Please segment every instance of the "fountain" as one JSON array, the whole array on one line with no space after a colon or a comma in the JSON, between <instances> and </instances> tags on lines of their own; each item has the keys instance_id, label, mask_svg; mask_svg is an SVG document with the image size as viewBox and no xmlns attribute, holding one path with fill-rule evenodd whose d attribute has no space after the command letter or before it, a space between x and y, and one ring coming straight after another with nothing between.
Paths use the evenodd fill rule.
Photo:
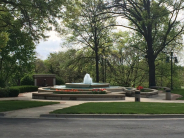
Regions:
<instances>
[{"instance_id":1,"label":"fountain","mask_svg":"<svg viewBox=\"0 0 184 138\"><path fill-rule=\"evenodd\" d=\"M123 87L117 86L110 86L110 84L108 83L93 83L92 79L89 74L85 74L84 78L82 83L65 83L65 85L56 85L52 87L42 87L38 89L38 93L33 93L33 99L47 99L56 98L62 99L65 97L69 98L70 99L77 99L82 97L83 98L112 98L112 97L116 99L124 99L125 95L123 93ZM94 92L94 91L98 93L97 94L95 93ZM103 90L103 95L102 93ZM111 93L114 92L113 94Z\"/></svg>"},{"instance_id":2,"label":"fountain","mask_svg":"<svg viewBox=\"0 0 184 138\"><path fill-rule=\"evenodd\" d=\"M65 83L66 88L106 88L110 86L109 83L94 83L93 84L92 79L89 74L86 74L84 78L83 83ZM58 88L60 87L55 86Z\"/></svg>"},{"instance_id":3,"label":"fountain","mask_svg":"<svg viewBox=\"0 0 184 138\"><path fill-rule=\"evenodd\" d=\"M84 79L83 83L86 84L90 84L91 86L92 82L92 79L89 74L86 74L84 78Z\"/></svg>"}]
</instances>

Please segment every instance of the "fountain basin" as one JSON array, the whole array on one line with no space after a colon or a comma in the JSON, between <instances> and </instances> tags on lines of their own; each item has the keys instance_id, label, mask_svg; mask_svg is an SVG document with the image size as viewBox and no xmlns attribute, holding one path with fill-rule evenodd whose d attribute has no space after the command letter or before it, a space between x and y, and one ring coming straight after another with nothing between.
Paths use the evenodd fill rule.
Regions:
<instances>
[{"instance_id":1,"label":"fountain basin","mask_svg":"<svg viewBox=\"0 0 184 138\"><path fill-rule=\"evenodd\" d=\"M38 88L38 93L33 93L32 96L33 99L45 99L66 100L70 100L89 99L112 99L116 99L125 100L125 95L123 92L123 87L115 86L110 86L110 84L108 83L94 83L93 84L92 79L89 74L86 74L84 78L84 79L83 83L65 83L65 85L57 85L53 87L44 87Z\"/></svg>"},{"instance_id":2,"label":"fountain basin","mask_svg":"<svg viewBox=\"0 0 184 138\"><path fill-rule=\"evenodd\" d=\"M53 92L63 90L72 90L83 91L90 90L92 91L94 89L99 89L103 88L104 89L108 91L106 92L123 92L123 87L117 86L102 87L75 87L77 88L71 87L68 88L64 85L56 85L53 87L42 87L38 88L38 93L42 93L42 92L46 93L46 92L50 93L48 92Z\"/></svg>"},{"instance_id":3,"label":"fountain basin","mask_svg":"<svg viewBox=\"0 0 184 138\"><path fill-rule=\"evenodd\" d=\"M65 83L66 88L102 88L109 87L110 84L108 83L93 83L89 84L81 83Z\"/></svg>"}]
</instances>

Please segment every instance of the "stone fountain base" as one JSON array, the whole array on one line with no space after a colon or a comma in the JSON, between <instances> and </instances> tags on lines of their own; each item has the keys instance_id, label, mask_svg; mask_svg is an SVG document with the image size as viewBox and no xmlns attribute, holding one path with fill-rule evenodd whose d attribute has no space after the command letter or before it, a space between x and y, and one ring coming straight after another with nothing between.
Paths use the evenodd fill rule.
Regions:
<instances>
[{"instance_id":1,"label":"stone fountain base","mask_svg":"<svg viewBox=\"0 0 184 138\"><path fill-rule=\"evenodd\" d=\"M32 96L33 99L39 99L54 100L125 100L125 94L56 94L50 93L46 92L48 93L33 93Z\"/></svg>"},{"instance_id":2,"label":"stone fountain base","mask_svg":"<svg viewBox=\"0 0 184 138\"><path fill-rule=\"evenodd\" d=\"M33 99L40 99L57 100L125 100L125 93L123 91L123 87L118 87L106 88L106 94L93 94L92 92L93 88L86 88L85 86L85 89L79 88L64 88L46 87L42 87L38 88L38 93L33 93L32 96ZM60 94L58 93L61 91L66 91L66 93L66 94ZM68 93L71 91L74 91L72 94L70 94L68 94L67 95L67 91L69 91ZM102 89L100 88L94 88L97 89ZM76 93L76 94L75 94L75 90L77 90ZM79 92L81 93L79 94L77 94ZM99 90L98 92L100 92Z\"/></svg>"}]
</instances>

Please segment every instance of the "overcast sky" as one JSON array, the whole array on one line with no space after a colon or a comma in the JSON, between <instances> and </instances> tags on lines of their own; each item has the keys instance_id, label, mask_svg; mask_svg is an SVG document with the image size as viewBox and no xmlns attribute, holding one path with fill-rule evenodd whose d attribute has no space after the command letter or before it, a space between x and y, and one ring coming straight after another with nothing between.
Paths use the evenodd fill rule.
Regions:
<instances>
[{"instance_id":1,"label":"overcast sky","mask_svg":"<svg viewBox=\"0 0 184 138\"><path fill-rule=\"evenodd\" d=\"M63 39L58 37L56 32L52 31L53 32L49 32L48 34L50 37L45 41L41 40L39 44L36 46L37 58L39 58L43 60L47 59L47 57L48 57L50 53L62 51L66 50L61 47L62 40Z\"/></svg>"}]
</instances>

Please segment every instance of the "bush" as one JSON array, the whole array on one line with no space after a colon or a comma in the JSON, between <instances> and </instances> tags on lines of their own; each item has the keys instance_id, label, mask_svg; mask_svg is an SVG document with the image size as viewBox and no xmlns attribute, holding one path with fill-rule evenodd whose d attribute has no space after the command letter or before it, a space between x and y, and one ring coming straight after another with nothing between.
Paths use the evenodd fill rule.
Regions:
<instances>
[{"instance_id":1,"label":"bush","mask_svg":"<svg viewBox=\"0 0 184 138\"><path fill-rule=\"evenodd\" d=\"M25 76L21 79L21 85L34 85L34 80L32 75L29 74Z\"/></svg>"},{"instance_id":2,"label":"bush","mask_svg":"<svg viewBox=\"0 0 184 138\"><path fill-rule=\"evenodd\" d=\"M36 86L27 85L23 86L17 86L11 87L9 88L14 88L19 89L20 94L21 93L28 92L38 91L38 87Z\"/></svg>"},{"instance_id":3,"label":"bush","mask_svg":"<svg viewBox=\"0 0 184 138\"><path fill-rule=\"evenodd\" d=\"M65 84L65 83L61 77L57 76L56 77L56 85L60 85Z\"/></svg>"},{"instance_id":4,"label":"bush","mask_svg":"<svg viewBox=\"0 0 184 138\"><path fill-rule=\"evenodd\" d=\"M0 88L0 97L8 97L9 96L9 92L8 92L7 88Z\"/></svg>"},{"instance_id":5,"label":"bush","mask_svg":"<svg viewBox=\"0 0 184 138\"><path fill-rule=\"evenodd\" d=\"M12 86L14 87L4 88L0 88L0 97L16 97L20 94L18 93L30 92L34 91L38 91L38 87L36 86Z\"/></svg>"},{"instance_id":6,"label":"bush","mask_svg":"<svg viewBox=\"0 0 184 138\"><path fill-rule=\"evenodd\" d=\"M5 87L5 82L0 76L0 87Z\"/></svg>"},{"instance_id":7,"label":"bush","mask_svg":"<svg viewBox=\"0 0 184 138\"><path fill-rule=\"evenodd\" d=\"M17 88L11 88L10 86L9 91L9 97L18 97L20 90Z\"/></svg>"}]
</instances>

